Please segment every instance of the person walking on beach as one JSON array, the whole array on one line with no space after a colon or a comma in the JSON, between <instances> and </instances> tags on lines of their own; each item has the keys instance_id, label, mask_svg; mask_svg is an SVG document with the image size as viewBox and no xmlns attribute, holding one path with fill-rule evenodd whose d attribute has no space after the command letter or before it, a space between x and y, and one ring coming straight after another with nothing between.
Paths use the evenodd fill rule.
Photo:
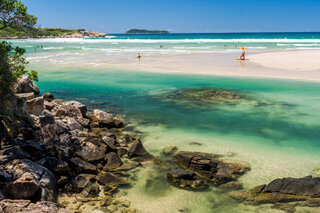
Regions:
<instances>
[{"instance_id":1,"label":"person walking on beach","mask_svg":"<svg viewBox=\"0 0 320 213\"><path fill-rule=\"evenodd\" d=\"M140 62L141 56L139 52L137 57L139 60Z\"/></svg>"}]
</instances>

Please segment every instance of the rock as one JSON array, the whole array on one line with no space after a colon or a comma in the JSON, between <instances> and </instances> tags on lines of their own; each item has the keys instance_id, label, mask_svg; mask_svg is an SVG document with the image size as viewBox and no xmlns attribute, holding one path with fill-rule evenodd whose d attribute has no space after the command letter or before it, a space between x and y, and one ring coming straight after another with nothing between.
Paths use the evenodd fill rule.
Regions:
<instances>
[{"instance_id":1,"label":"rock","mask_svg":"<svg viewBox=\"0 0 320 213\"><path fill-rule=\"evenodd\" d=\"M14 85L14 89L15 93L27 93L34 92L35 95L39 95L40 92L38 87L29 77L24 75L18 79L16 84Z\"/></svg>"},{"instance_id":2,"label":"rock","mask_svg":"<svg viewBox=\"0 0 320 213\"><path fill-rule=\"evenodd\" d=\"M46 100L44 100L44 106L46 109L51 111L55 106L58 106L56 103L52 101L50 102Z\"/></svg>"},{"instance_id":3,"label":"rock","mask_svg":"<svg viewBox=\"0 0 320 213\"><path fill-rule=\"evenodd\" d=\"M82 131L83 129L82 125L75 120L75 119L71 117L67 117L67 124L69 128L72 132L74 130L78 130Z\"/></svg>"},{"instance_id":4,"label":"rock","mask_svg":"<svg viewBox=\"0 0 320 213\"><path fill-rule=\"evenodd\" d=\"M123 163L119 157L115 152L111 152L107 154L106 157L107 162L104 168L105 171L112 171L112 170L120 167Z\"/></svg>"},{"instance_id":5,"label":"rock","mask_svg":"<svg viewBox=\"0 0 320 213\"><path fill-rule=\"evenodd\" d=\"M34 97L34 92L29 92L31 93L16 93L15 95L20 98L21 98L25 101L28 101L33 99Z\"/></svg>"},{"instance_id":6,"label":"rock","mask_svg":"<svg viewBox=\"0 0 320 213\"><path fill-rule=\"evenodd\" d=\"M85 128L89 128L90 120L85 118L81 118L77 120L79 121L78 122Z\"/></svg>"},{"instance_id":7,"label":"rock","mask_svg":"<svg viewBox=\"0 0 320 213\"><path fill-rule=\"evenodd\" d=\"M118 128L123 126L122 121L119 120L121 119L116 118L115 119L111 113L109 113L96 109L93 112L93 120L99 122L100 126L110 128Z\"/></svg>"},{"instance_id":8,"label":"rock","mask_svg":"<svg viewBox=\"0 0 320 213\"><path fill-rule=\"evenodd\" d=\"M296 210L294 206L289 204L283 203L279 203L275 204L270 208L274 209L278 209L284 211L288 213L294 213Z\"/></svg>"},{"instance_id":9,"label":"rock","mask_svg":"<svg viewBox=\"0 0 320 213\"><path fill-rule=\"evenodd\" d=\"M141 139L137 139L134 143L130 148L128 152L128 156L131 157L137 157L141 156L148 155L148 153L144 147L141 141L139 140Z\"/></svg>"},{"instance_id":10,"label":"rock","mask_svg":"<svg viewBox=\"0 0 320 213\"><path fill-rule=\"evenodd\" d=\"M191 171L195 173L202 178L216 184L220 184L228 182L234 180L239 176L243 174L249 170L249 166L241 163L230 162L224 161L211 154L195 152L179 152L174 158L176 163L181 167L187 170Z\"/></svg>"},{"instance_id":11,"label":"rock","mask_svg":"<svg viewBox=\"0 0 320 213\"><path fill-rule=\"evenodd\" d=\"M166 155L172 155L177 151L177 147L175 146L168 146L170 147L165 147L162 151L163 154Z\"/></svg>"},{"instance_id":12,"label":"rock","mask_svg":"<svg viewBox=\"0 0 320 213\"><path fill-rule=\"evenodd\" d=\"M224 184L220 185L220 189L221 188L228 190L235 190L242 189L243 185L242 183L235 181L232 181L228 182Z\"/></svg>"},{"instance_id":13,"label":"rock","mask_svg":"<svg viewBox=\"0 0 320 213\"><path fill-rule=\"evenodd\" d=\"M35 192L39 189L40 186L38 181L29 173L24 173L17 179L13 182L7 185L6 188L7 193L9 194L11 198L16 199L30 199L34 196Z\"/></svg>"},{"instance_id":14,"label":"rock","mask_svg":"<svg viewBox=\"0 0 320 213\"><path fill-rule=\"evenodd\" d=\"M280 193L285 194L302 195L320 197L320 178L314 178L311 176L306 176L308 177L300 178L289 178L277 179L266 185L262 191L262 193Z\"/></svg>"},{"instance_id":15,"label":"rock","mask_svg":"<svg viewBox=\"0 0 320 213\"><path fill-rule=\"evenodd\" d=\"M81 150L77 151L76 154L78 156L85 161L90 162L98 161L103 159L105 156L105 155L100 149L98 146L90 142L88 142L81 146Z\"/></svg>"},{"instance_id":16,"label":"rock","mask_svg":"<svg viewBox=\"0 0 320 213\"><path fill-rule=\"evenodd\" d=\"M48 158L44 158L37 162L40 165L47 168L48 169L57 176L66 175L68 174L70 169L69 168L68 164L64 161L58 159L54 157L46 157Z\"/></svg>"},{"instance_id":17,"label":"rock","mask_svg":"<svg viewBox=\"0 0 320 213\"><path fill-rule=\"evenodd\" d=\"M277 179L273 181L266 185L258 186L248 190L242 190L230 193L231 197L238 200L245 201L249 201L255 203L274 203L278 202L281 203L285 203L297 201L307 201L307 205L311 198L313 201L314 206L320 206L320 177L313 178L312 176L308 176L303 178L289 178Z\"/></svg>"},{"instance_id":18,"label":"rock","mask_svg":"<svg viewBox=\"0 0 320 213\"><path fill-rule=\"evenodd\" d=\"M208 185L205 181L198 177L195 173L188 171L185 170L178 167L171 170L167 173L167 179L172 183L178 186L183 188L198 189L207 187Z\"/></svg>"},{"instance_id":19,"label":"rock","mask_svg":"<svg viewBox=\"0 0 320 213\"><path fill-rule=\"evenodd\" d=\"M20 148L20 146L13 146L15 147L8 148L1 151L2 155L6 155L11 157L13 159L31 159L31 155L25 151Z\"/></svg>"},{"instance_id":20,"label":"rock","mask_svg":"<svg viewBox=\"0 0 320 213\"><path fill-rule=\"evenodd\" d=\"M43 94L44 100L49 101L55 100L54 99L54 98L53 94L49 93L51 92L47 92Z\"/></svg>"},{"instance_id":21,"label":"rock","mask_svg":"<svg viewBox=\"0 0 320 213\"><path fill-rule=\"evenodd\" d=\"M67 101L69 102L64 102L63 105L72 106L74 106L80 110L83 117L86 117L87 109L87 107L83 104L79 103L81 102L73 101Z\"/></svg>"},{"instance_id":22,"label":"rock","mask_svg":"<svg viewBox=\"0 0 320 213\"><path fill-rule=\"evenodd\" d=\"M67 190L70 192L79 193L91 182L95 182L95 178L94 175L82 174L80 174L74 178L73 179L71 183L67 186Z\"/></svg>"},{"instance_id":23,"label":"rock","mask_svg":"<svg viewBox=\"0 0 320 213\"><path fill-rule=\"evenodd\" d=\"M118 185L129 184L126 180L112 173L108 172L106 173L99 173L97 177L97 182L102 185Z\"/></svg>"},{"instance_id":24,"label":"rock","mask_svg":"<svg viewBox=\"0 0 320 213\"><path fill-rule=\"evenodd\" d=\"M31 114L38 116L40 115L40 114L44 109L44 100L42 96L38 97L37 97L33 99L26 101L27 105L27 111Z\"/></svg>"},{"instance_id":25,"label":"rock","mask_svg":"<svg viewBox=\"0 0 320 213\"><path fill-rule=\"evenodd\" d=\"M108 146L111 151L116 150L115 144L115 140L112 138L107 136L103 136L105 137L102 137L102 141Z\"/></svg>"},{"instance_id":26,"label":"rock","mask_svg":"<svg viewBox=\"0 0 320 213\"><path fill-rule=\"evenodd\" d=\"M59 189L64 188L64 187L69 181L69 177L65 176L60 176L57 182Z\"/></svg>"},{"instance_id":27,"label":"rock","mask_svg":"<svg viewBox=\"0 0 320 213\"><path fill-rule=\"evenodd\" d=\"M98 195L100 191L99 186L95 183L89 182L89 184L87 184L85 188L81 191L81 195L86 196L84 197L92 196L96 196Z\"/></svg>"},{"instance_id":28,"label":"rock","mask_svg":"<svg viewBox=\"0 0 320 213\"><path fill-rule=\"evenodd\" d=\"M47 110L43 110L39 117L40 123L42 127L48 124L55 124L55 120L54 117L51 112Z\"/></svg>"},{"instance_id":29,"label":"rock","mask_svg":"<svg viewBox=\"0 0 320 213\"><path fill-rule=\"evenodd\" d=\"M56 116L62 118L67 117L71 117L77 119L83 118L82 114L80 110L80 109L73 105L60 105L57 109L55 113Z\"/></svg>"},{"instance_id":30,"label":"rock","mask_svg":"<svg viewBox=\"0 0 320 213\"><path fill-rule=\"evenodd\" d=\"M70 161L74 167L77 172L79 173L83 172L84 173L91 173L95 174L97 171L97 170L96 166L91 164L84 161L79 158L71 158Z\"/></svg>"},{"instance_id":31,"label":"rock","mask_svg":"<svg viewBox=\"0 0 320 213\"><path fill-rule=\"evenodd\" d=\"M67 125L60 120L57 120L55 121L57 125L57 133L60 134L64 133L68 131L68 129Z\"/></svg>"},{"instance_id":32,"label":"rock","mask_svg":"<svg viewBox=\"0 0 320 213\"><path fill-rule=\"evenodd\" d=\"M31 201L29 200L12 200L6 199L0 201L0 211L3 213L12 213L21 212L28 213L26 212L39 213L70 213L69 211L61 207L60 208L58 204L48 201L43 201L35 203L31 203Z\"/></svg>"},{"instance_id":33,"label":"rock","mask_svg":"<svg viewBox=\"0 0 320 213\"><path fill-rule=\"evenodd\" d=\"M46 150L52 155L55 156L57 151L56 146L60 141L60 139L58 133L58 128L57 124L48 124L41 128L41 133L42 141L44 145Z\"/></svg>"},{"instance_id":34,"label":"rock","mask_svg":"<svg viewBox=\"0 0 320 213\"><path fill-rule=\"evenodd\" d=\"M5 166L6 170L10 171L12 173L13 177L13 181L15 181L21 178L26 173L28 173L33 176L34 179L39 183L39 187L40 187L34 195L32 199L36 201L43 200L56 202L58 193L57 188L55 176L47 169L35 163L30 160L25 159L23 160L14 160L9 163ZM26 188L21 188L21 189L19 193L23 193L24 190L29 190Z\"/></svg>"}]
</instances>

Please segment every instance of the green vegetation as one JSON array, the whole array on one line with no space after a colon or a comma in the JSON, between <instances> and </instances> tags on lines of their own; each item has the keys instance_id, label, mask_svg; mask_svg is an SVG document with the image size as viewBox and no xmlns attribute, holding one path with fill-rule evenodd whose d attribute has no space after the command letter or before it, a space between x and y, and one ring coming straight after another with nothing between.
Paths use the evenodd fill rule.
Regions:
<instances>
[{"instance_id":1,"label":"green vegetation","mask_svg":"<svg viewBox=\"0 0 320 213\"><path fill-rule=\"evenodd\" d=\"M21 48L17 47L13 47L10 43L4 41L0 43L0 98L0 114L7 114L7 110L8 111L12 110L13 101L14 103L13 86L14 84L20 76L24 75L28 75L34 80L38 81L38 76L37 72L33 70L29 72L25 67L28 63L23 56L25 50ZM0 14L1 20L0 27L2 30L7 29L11 30L14 29L30 29L36 23L37 19L33 16L26 13L27 8L20 1L14 0L0 0Z\"/></svg>"},{"instance_id":2,"label":"green vegetation","mask_svg":"<svg viewBox=\"0 0 320 213\"><path fill-rule=\"evenodd\" d=\"M126 34L168 34L171 32L167 31L153 30L134 29L132 29L128 31L127 30Z\"/></svg>"},{"instance_id":3,"label":"green vegetation","mask_svg":"<svg viewBox=\"0 0 320 213\"><path fill-rule=\"evenodd\" d=\"M34 28L26 30L20 29L16 29L12 27L8 27L0 31L0 37L3 38L9 38L18 37L16 38L25 37L48 37L52 36L53 37L57 37L65 35L71 35L76 33L80 33L85 30L83 29L74 29L76 30L71 29L51 28Z\"/></svg>"}]
</instances>

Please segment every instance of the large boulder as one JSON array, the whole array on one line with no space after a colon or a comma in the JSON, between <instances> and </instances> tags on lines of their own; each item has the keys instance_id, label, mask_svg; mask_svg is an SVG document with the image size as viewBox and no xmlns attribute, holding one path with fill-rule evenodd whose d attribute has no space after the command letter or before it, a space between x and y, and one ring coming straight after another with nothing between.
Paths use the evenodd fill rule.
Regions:
<instances>
[{"instance_id":1,"label":"large boulder","mask_svg":"<svg viewBox=\"0 0 320 213\"><path fill-rule=\"evenodd\" d=\"M137 139L131 146L128 152L128 156L131 157L136 157L148 155L148 153L144 147L140 139Z\"/></svg>"},{"instance_id":2,"label":"large boulder","mask_svg":"<svg viewBox=\"0 0 320 213\"><path fill-rule=\"evenodd\" d=\"M104 170L109 171L111 171L115 169L120 167L123 163L119 156L115 152L111 152L107 154L106 157L107 162L104 168Z\"/></svg>"},{"instance_id":3,"label":"large boulder","mask_svg":"<svg viewBox=\"0 0 320 213\"><path fill-rule=\"evenodd\" d=\"M276 179L266 185L261 185L248 190L243 190L232 192L230 193L231 197L238 200L245 201L249 201L255 203L283 203L294 202L298 201L305 206L320 206L320 177L307 176L303 178L290 178Z\"/></svg>"},{"instance_id":4,"label":"large boulder","mask_svg":"<svg viewBox=\"0 0 320 213\"><path fill-rule=\"evenodd\" d=\"M91 142L87 142L82 145L80 150L76 152L76 155L80 157L82 159L87 162L93 162L101 160L105 157L105 155L97 145Z\"/></svg>"},{"instance_id":5,"label":"large boulder","mask_svg":"<svg viewBox=\"0 0 320 213\"><path fill-rule=\"evenodd\" d=\"M175 155L174 159L177 164L184 169L191 171L197 174L198 176L215 184L222 184L234 180L238 177L246 172L250 169L249 166L243 163L229 162L219 159L215 156L211 154L195 152L180 152Z\"/></svg>"},{"instance_id":6,"label":"large boulder","mask_svg":"<svg viewBox=\"0 0 320 213\"><path fill-rule=\"evenodd\" d=\"M70 213L69 211L61 207L56 203L48 201L42 201L35 203L33 203L29 200L12 200L6 199L0 201L0 212L5 213L27 212L40 213Z\"/></svg>"},{"instance_id":7,"label":"large boulder","mask_svg":"<svg viewBox=\"0 0 320 213\"><path fill-rule=\"evenodd\" d=\"M60 160L54 157L46 157L36 162L40 165L47 168L48 169L54 174L57 176L66 175L69 173L70 169L68 165L65 161Z\"/></svg>"},{"instance_id":8,"label":"large boulder","mask_svg":"<svg viewBox=\"0 0 320 213\"><path fill-rule=\"evenodd\" d=\"M54 117L51 112L47 110L43 110L39 117L40 123L42 127L48 124L55 124L55 120Z\"/></svg>"},{"instance_id":9,"label":"large boulder","mask_svg":"<svg viewBox=\"0 0 320 213\"><path fill-rule=\"evenodd\" d=\"M109 113L96 109L93 112L93 120L99 123L101 125L99 126L110 128L118 128L123 127L123 125L122 121L118 118L114 117L111 113Z\"/></svg>"},{"instance_id":10,"label":"large boulder","mask_svg":"<svg viewBox=\"0 0 320 213\"><path fill-rule=\"evenodd\" d=\"M171 170L167 173L167 179L172 183L180 187L185 188L197 189L204 188L208 186L206 182L195 174L195 173L188 171L185 170L178 167Z\"/></svg>"},{"instance_id":11,"label":"large boulder","mask_svg":"<svg viewBox=\"0 0 320 213\"><path fill-rule=\"evenodd\" d=\"M37 188L36 192L33 194L32 199L34 201L51 201L56 202L58 194L56 180L54 175L47 169L35 163L30 160L24 159L26 160L14 160L8 163L5 167L6 170L10 172L13 176L13 183L9 183L7 187L7 193L10 194L13 199L22 199L21 194L30 196L31 192L26 192L31 189L34 190ZM23 176L28 173L31 176ZM29 187L23 187L27 185ZM12 191L13 188L16 191ZM38 184L38 188L36 187Z\"/></svg>"},{"instance_id":12,"label":"large boulder","mask_svg":"<svg viewBox=\"0 0 320 213\"><path fill-rule=\"evenodd\" d=\"M63 105L72 106L74 106L79 109L83 117L86 117L87 109L87 107L83 104L79 102L75 101L67 101L69 102L64 102Z\"/></svg>"},{"instance_id":13,"label":"large boulder","mask_svg":"<svg viewBox=\"0 0 320 213\"><path fill-rule=\"evenodd\" d=\"M38 97L37 97L30 100L26 101L27 105L27 111L31 114L38 116L39 116L44 109L45 109L44 106L44 100L42 96Z\"/></svg>"},{"instance_id":14,"label":"large boulder","mask_svg":"<svg viewBox=\"0 0 320 213\"><path fill-rule=\"evenodd\" d=\"M25 101L27 101L32 100L35 96L34 97L34 92L29 92L31 93L16 93L15 95L20 98L21 98Z\"/></svg>"},{"instance_id":15,"label":"large boulder","mask_svg":"<svg viewBox=\"0 0 320 213\"><path fill-rule=\"evenodd\" d=\"M20 77L17 82L14 86L15 93L27 93L34 92L35 95L39 95L40 92L38 87L29 77L24 75L25 76Z\"/></svg>"},{"instance_id":16,"label":"large boulder","mask_svg":"<svg viewBox=\"0 0 320 213\"><path fill-rule=\"evenodd\" d=\"M94 175L97 171L97 167L94 165L84 161L79 158L71 158L70 161L73 166L78 173L82 172L85 173L94 173Z\"/></svg>"},{"instance_id":17,"label":"large boulder","mask_svg":"<svg viewBox=\"0 0 320 213\"><path fill-rule=\"evenodd\" d=\"M63 118L64 117L71 117L77 119L83 118L82 114L79 108L73 105L59 105L56 110L55 113L56 116L59 117Z\"/></svg>"}]
</instances>

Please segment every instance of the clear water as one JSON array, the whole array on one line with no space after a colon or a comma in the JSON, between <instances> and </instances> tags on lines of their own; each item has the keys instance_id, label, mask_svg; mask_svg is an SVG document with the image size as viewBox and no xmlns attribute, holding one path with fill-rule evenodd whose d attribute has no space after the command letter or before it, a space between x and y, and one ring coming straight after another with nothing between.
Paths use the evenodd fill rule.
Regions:
<instances>
[{"instance_id":1,"label":"clear water","mask_svg":"<svg viewBox=\"0 0 320 213\"><path fill-rule=\"evenodd\" d=\"M223 77L161 74L109 69L75 69L58 66L46 66L41 59L31 61L30 67L39 71L40 79L39 85L42 92L51 92L58 98L78 100L92 108L99 108L123 115L124 121L138 123L138 129L145 133L143 141L147 149L154 155L163 160L168 160L160 154L163 148L174 144L180 150L205 151L224 155L227 159L243 161L250 164L252 170L239 179L246 188L269 182L273 179L290 176L297 177L313 174L312 170L320 167L320 84L300 81L245 78L229 78ZM38 56L39 51L44 54L51 52L62 54L69 52L80 54L91 52L90 48L117 52L121 54L126 51L135 51L140 48L144 48L159 52L159 43L165 43L166 51L175 51L180 45L183 51L189 51L190 47L195 47L193 51L203 51L204 47L212 51L226 51L233 48L222 45L231 44L259 47L266 45L271 48L290 48L280 44L290 45L294 48L301 48L296 44L303 44L305 48L316 48L320 43L320 36L316 33L296 34L210 34L166 35L118 35L111 39L101 39L49 40L45 39L35 40L15 40L14 44L28 47L28 57ZM126 197L131 200L132 206L144 212L177 212L182 209L187 209L192 212L277 212L269 206L250 206L237 203L214 187L204 192L194 192L177 189L167 183L165 172L152 168L140 170L137 174L137 181L132 181L134 187L127 189ZM192 106L165 101L161 95L177 89L205 87L209 86L221 89L236 90L252 99L267 103L266 105L258 106L250 102L236 105ZM36 55L33 49L39 45L44 45L43 49L39 48Z\"/></svg>"},{"instance_id":2,"label":"clear water","mask_svg":"<svg viewBox=\"0 0 320 213\"><path fill-rule=\"evenodd\" d=\"M177 53L200 52L226 52L239 51L240 47L244 46L253 51L279 49L320 49L320 33L211 33L209 34L180 34L158 35L135 35L117 34L110 38L97 38L75 39L40 39L18 40L13 40L14 44L25 47L29 53L35 52L51 52L70 51L83 52L93 50L98 50L105 54L114 54L143 52L144 54L161 53ZM39 45L44 47L38 48ZM163 48L159 47L163 44Z\"/></svg>"}]
</instances>

